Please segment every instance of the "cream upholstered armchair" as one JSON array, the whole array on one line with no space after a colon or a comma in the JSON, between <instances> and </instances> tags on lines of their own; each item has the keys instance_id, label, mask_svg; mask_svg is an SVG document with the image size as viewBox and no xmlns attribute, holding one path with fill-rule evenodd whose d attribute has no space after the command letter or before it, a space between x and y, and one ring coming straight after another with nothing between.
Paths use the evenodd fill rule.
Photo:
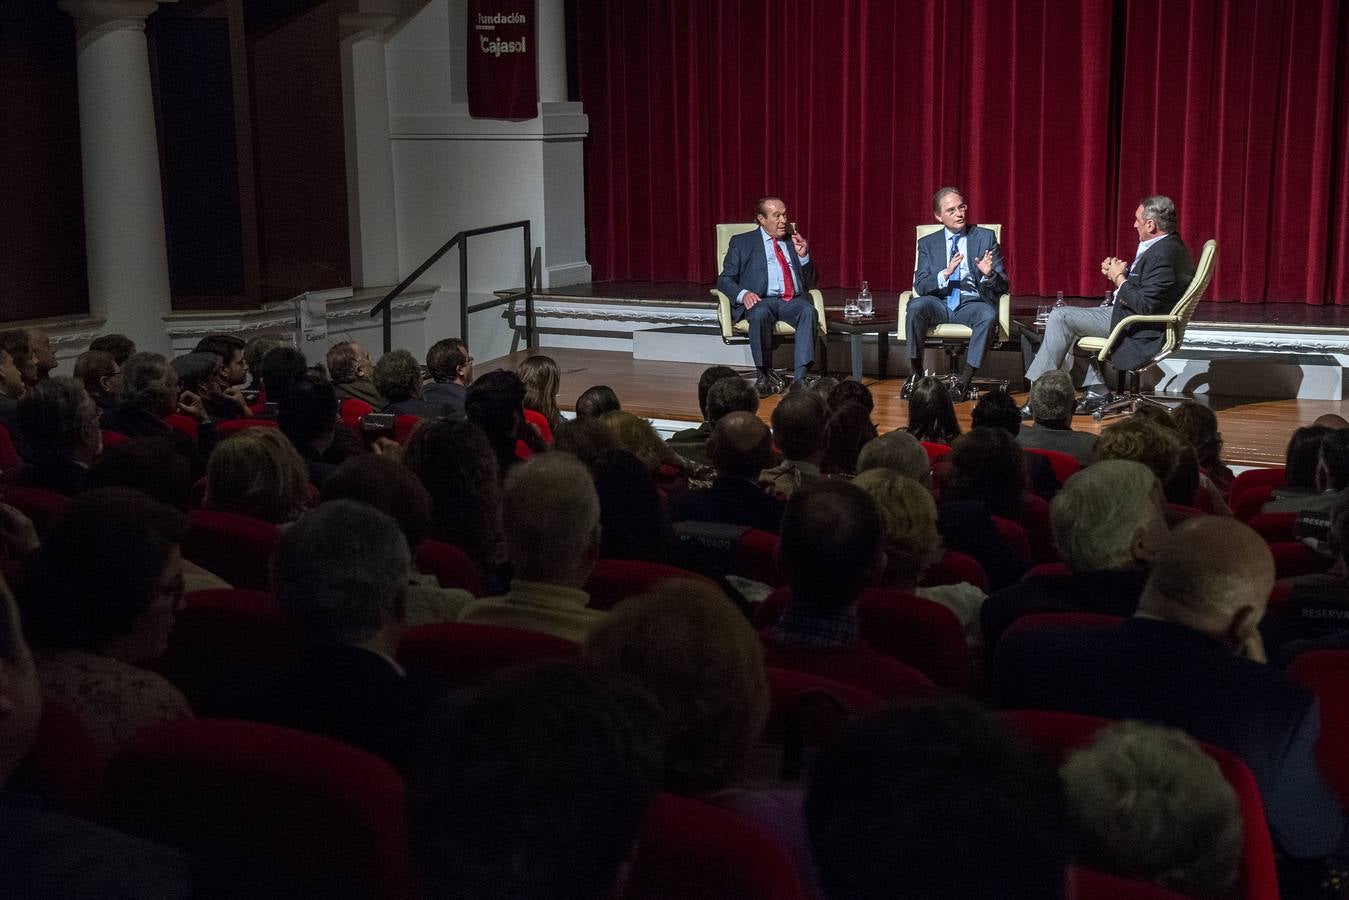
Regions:
<instances>
[{"instance_id":1,"label":"cream upholstered armchair","mask_svg":"<svg viewBox=\"0 0 1349 900\"><path fill-rule=\"evenodd\" d=\"M1139 388L1141 373L1171 355L1182 345L1185 329L1191 319L1213 276L1217 249L1216 240L1210 239L1204 245L1192 279L1188 288L1170 312L1166 314L1127 316L1118 323L1107 337L1083 337L1078 340L1076 347L1095 356L1101 365L1109 363L1109 358L1123 338L1125 329L1135 324L1156 323L1164 326L1163 344L1157 353L1137 369L1120 372L1119 390L1109 396L1104 404L1091 414L1096 422L1109 415L1127 410L1131 413L1141 405L1146 404L1170 410L1168 405L1152 397L1143 395Z\"/></svg>"},{"instance_id":2,"label":"cream upholstered armchair","mask_svg":"<svg viewBox=\"0 0 1349 900\"><path fill-rule=\"evenodd\" d=\"M717 312L723 341L729 345L736 339L747 340L749 329L747 320L733 322L732 309L732 299L714 287L711 292L718 302ZM715 272L720 275L731 238L738 234L751 231L759 227L756 223L725 223L716 225ZM827 331L823 294L817 289L812 289L808 292L817 314L817 335L819 342L816 358L818 371L823 371L827 368L825 338ZM795 335L795 329L789 324L779 321L774 325L774 345L782 338Z\"/></svg>"},{"instance_id":3,"label":"cream upholstered armchair","mask_svg":"<svg viewBox=\"0 0 1349 900\"><path fill-rule=\"evenodd\" d=\"M946 378L955 381L958 359L961 353L967 346L972 335L971 329L967 326L954 323L943 323L929 329L924 344L928 346L941 346L948 358L948 370ZM997 323L993 344L1000 344L1010 338L1010 294L1004 293L999 298ZM901 345L907 341L906 328L907 305L916 296L911 289L901 293L898 305L896 339ZM918 265L918 252L917 241L944 228L938 223L916 226L915 259L914 270ZM1001 245L1001 224L978 223L983 227L993 231L995 237Z\"/></svg>"}]
</instances>

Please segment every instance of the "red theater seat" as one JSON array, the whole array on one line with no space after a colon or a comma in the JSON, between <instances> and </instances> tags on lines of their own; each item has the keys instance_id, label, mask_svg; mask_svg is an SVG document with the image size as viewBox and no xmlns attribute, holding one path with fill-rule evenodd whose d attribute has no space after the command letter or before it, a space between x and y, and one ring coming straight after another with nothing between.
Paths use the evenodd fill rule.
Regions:
<instances>
[{"instance_id":1,"label":"red theater seat","mask_svg":"<svg viewBox=\"0 0 1349 900\"><path fill-rule=\"evenodd\" d=\"M539 660L563 660L575 658L581 649L578 644L551 635L500 626L471 623L443 623L409 628L403 636L397 658L409 670L441 677L453 684L473 683L507 667Z\"/></svg>"},{"instance_id":2,"label":"red theater seat","mask_svg":"<svg viewBox=\"0 0 1349 900\"><path fill-rule=\"evenodd\" d=\"M1229 488L1228 497L1229 506L1232 506L1243 493L1251 489L1264 487L1275 488L1283 486L1286 481L1286 472L1284 467L1261 468L1250 469L1237 474L1234 478Z\"/></svg>"},{"instance_id":3,"label":"red theater seat","mask_svg":"<svg viewBox=\"0 0 1349 900\"><path fill-rule=\"evenodd\" d=\"M623 600L646 592L667 581L684 579L696 581L719 590L715 582L699 574L676 567L658 563L630 560L601 559L596 562L583 589L590 595L589 607L606 611Z\"/></svg>"},{"instance_id":4,"label":"red theater seat","mask_svg":"<svg viewBox=\"0 0 1349 900\"><path fill-rule=\"evenodd\" d=\"M1345 804L1349 807L1349 651L1333 650L1320 650L1304 653L1295 658L1288 669L1289 675L1315 693L1320 706L1321 728L1317 751L1320 766L1326 778Z\"/></svg>"},{"instance_id":5,"label":"red theater seat","mask_svg":"<svg viewBox=\"0 0 1349 900\"><path fill-rule=\"evenodd\" d=\"M921 586L932 586L949 584L968 583L982 590L986 595L990 589L987 575L981 564L974 558L948 549L937 563L928 568L921 581Z\"/></svg>"},{"instance_id":6,"label":"red theater seat","mask_svg":"<svg viewBox=\"0 0 1349 900\"><path fill-rule=\"evenodd\" d=\"M349 428L358 439L362 437L360 421L363 416L374 411L372 405L367 402L354 398L347 398L341 401L339 409L339 415L344 424Z\"/></svg>"},{"instance_id":7,"label":"red theater seat","mask_svg":"<svg viewBox=\"0 0 1349 900\"><path fill-rule=\"evenodd\" d=\"M436 576L441 587L464 589L476 597L482 594L481 576L477 565L464 550L451 544L427 538L419 544L415 553L415 563L419 571Z\"/></svg>"},{"instance_id":8,"label":"red theater seat","mask_svg":"<svg viewBox=\"0 0 1349 900\"><path fill-rule=\"evenodd\" d=\"M11 475L23 466L23 461L15 446L7 428L0 424L0 474Z\"/></svg>"},{"instance_id":9,"label":"red theater seat","mask_svg":"<svg viewBox=\"0 0 1349 900\"><path fill-rule=\"evenodd\" d=\"M1082 468L1081 463L1072 455L1058 451L1035 448L1023 448L1024 452L1033 453L1048 459L1056 477L1061 485L1067 482L1070 477Z\"/></svg>"},{"instance_id":10,"label":"red theater seat","mask_svg":"<svg viewBox=\"0 0 1349 900\"><path fill-rule=\"evenodd\" d=\"M198 438L199 424L197 419L181 413L172 413L164 418L164 422L173 430L191 438L195 444Z\"/></svg>"},{"instance_id":11,"label":"red theater seat","mask_svg":"<svg viewBox=\"0 0 1349 900\"><path fill-rule=\"evenodd\" d=\"M1273 513L1259 513L1247 520L1247 524L1264 538L1266 542L1272 544L1282 542L1297 541L1294 527L1298 514L1294 512L1277 512Z\"/></svg>"},{"instance_id":12,"label":"red theater seat","mask_svg":"<svg viewBox=\"0 0 1349 900\"><path fill-rule=\"evenodd\" d=\"M185 558L218 575L234 587L265 591L270 589L270 560L280 537L280 529L275 525L245 516L219 511L194 509L188 512L188 525L182 544L182 553Z\"/></svg>"},{"instance_id":13,"label":"red theater seat","mask_svg":"<svg viewBox=\"0 0 1349 900\"><path fill-rule=\"evenodd\" d=\"M104 450L123 445L131 440L128 436L119 432L105 430L101 432Z\"/></svg>"},{"instance_id":14,"label":"red theater seat","mask_svg":"<svg viewBox=\"0 0 1349 900\"><path fill-rule=\"evenodd\" d=\"M90 819L101 811L104 770L104 760L81 718L64 705L48 700L43 703L40 723L32 747L6 783L7 788L40 798L47 809Z\"/></svg>"},{"instance_id":15,"label":"red theater seat","mask_svg":"<svg viewBox=\"0 0 1349 900\"><path fill-rule=\"evenodd\" d=\"M1241 521L1249 522L1252 518L1261 513L1262 507L1272 499L1273 487L1267 486L1258 486L1244 490L1240 495L1233 495L1235 498L1231 505L1234 517Z\"/></svg>"},{"instance_id":16,"label":"red theater seat","mask_svg":"<svg viewBox=\"0 0 1349 900\"><path fill-rule=\"evenodd\" d=\"M259 427L264 428L278 428L277 420L254 418L241 418L239 419L223 420L216 423L217 434L222 438L229 436L246 429Z\"/></svg>"},{"instance_id":17,"label":"red theater seat","mask_svg":"<svg viewBox=\"0 0 1349 900\"><path fill-rule=\"evenodd\" d=\"M0 500L17 508L31 520L39 534L45 531L55 519L65 511L70 504L70 498L58 493L41 488L10 485L0 489Z\"/></svg>"},{"instance_id":18,"label":"red theater seat","mask_svg":"<svg viewBox=\"0 0 1349 900\"><path fill-rule=\"evenodd\" d=\"M1002 540L1025 567L1029 567L1036 562L1032 549L1030 540L1024 528L1017 522L998 516L991 516L993 522Z\"/></svg>"}]
</instances>

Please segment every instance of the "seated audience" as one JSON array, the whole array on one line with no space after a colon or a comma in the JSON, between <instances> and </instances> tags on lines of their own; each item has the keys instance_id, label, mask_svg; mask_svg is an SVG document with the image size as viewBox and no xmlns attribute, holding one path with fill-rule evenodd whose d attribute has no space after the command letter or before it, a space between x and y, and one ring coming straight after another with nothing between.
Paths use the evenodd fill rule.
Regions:
<instances>
[{"instance_id":1,"label":"seated audience","mask_svg":"<svg viewBox=\"0 0 1349 900\"><path fill-rule=\"evenodd\" d=\"M421 396L422 384L421 368L411 353L405 350L395 350L384 354L374 367L372 379L376 389L385 400L383 404L375 407L376 411L404 415L412 415L424 418L450 414L453 410L447 410L441 405L423 400Z\"/></svg>"},{"instance_id":2,"label":"seated audience","mask_svg":"<svg viewBox=\"0 0 1349 900\"><path fill-rule=\"evenodd\" d=\"M620 400L612 388L606 385L597 385L589 388L578 397L575 404L576 418L597 418L608 412L620 410L621 406ZM556 437L561 428L563 423L559 423L558 427L553 429L556 443Z\"/></svg>"},{"instance_id":3,"label":"seated audience","mask_svg":"<svg viewBox=\"0 0 1349 900\"><path fill-rule=\"evenodd\" d=\"M824 479L820 466L828 450L828 409L822 397L815 392L798 390L783 397L774 409L771 418L774 440L783 457L781 463L762 470L759 479L765 490L783 500L789 499L797 490Z\"/></svg>"},{"instance_id":4,"label":"seated audience","mask_svg":"<svg viewBox=\"0 0 1349 900\"><path fill-rule=\"evenodd\" d=\"M30 561L20 593L26 632L38 655L38 673L45 698L61 702L73 710L85 724L100 752L110 759L143 725L192 715L187 699L161 676L137 666L163 655L184 593L183 563L179 548L185 525L182 515L132 490L112 488L81 493L49 528L38 551Z\"/></svg>"},{"instance_id":5,"label":"seated audience","mask_svg":"<svg viewBox=\"0 0 1349 900\"><path fill-rule=\"evenodd\" d=\"M1018 442L1025 448L1051 450L1071 454L1084 466L1090 462L1096 436L1091 433L1073 430L1071 426L1077 399L1070 374L1055 370L1044 374L1031 385L1028 403L1021 411L1022 419L1033 418L1035 427L1022 429L1017 435Z\"/></svg>"},{"instance_id":6,"label":"seated audience","mask_svg":"<svg viewBox=\"0 0 1349 900\"><path fill-rule=\"evenodd\" d=\"M365 504L393 518L397 523L413 553L420 544L431 536L433 526L431 498L416 476L392 457L372 454L350 458L324 483L321 501L350 500ZM441 587L436 576L419 571L414 557L404 592L405 620L408 627L455 621L462 610L474 597L466 590Z\"/></svg>"},{"instance_id":7,"label":"seated audience","mask_svg":"<svg viewBox=\"0 0 1349 900\"><path fill-rule=\"evenodd\" d=\"M698 407L703 417L702 423L697 427L676 432L669 440L671 444L684 444L689 443L702 444L709 437L715 421L709 413L709 394L713 385L722 379L735 378L742 381L734 368L722 365L714 365L706 369L701 373L697 388ZM755 408L747 411L757 412L757 402ZM756 392L755 401L759 400Z\"/></svg>"},{"instance_id":8,"label":"seated audience","mask_svg":"<svg viewBox=\"0 0 1349 900\"><path fill-rule=\"evenodd\" d=\"M742 411L757 414L761 400L753 385L727 367L717 366L704 371L704 380L712 374L717 376L707 385L705 392L702 379L699 385L700 408L703 412L704 421L697 429L687 429L673 435L668 442L681 456L701 464L712 464L707 452L706 443L719 419L732 412Z\"/></svg>"},{"instance_id":9,"label":"seated audience","mask_svg":"<svg viewBox=\"0 0 1349 900\"><path fill-rule=\"evenodd\" d=\"M194 475L204 473L204 456L215 443L215 432L199 399L195 395L185 394L180 398L179 381L174 369L161 354L140 351L129 357L123 367L123 387L117 406L103 413L100 420L102 430L118 432L129 437L159 437L169 439L190 462ZM175 430L165 422L165 417L179 411L199 422L196 442Z\"/></svg>"},{"instance_id":10,"label":"seated audience","mask_svg":"<svg viewBox=\"0 0 1349 900\"><path fill-rule=\"evenodd\" d=\"M227 714L325 735L375 753L397 766L405 765L413 749L426 709L440 695L438 685L407 674L395 660L406 623L403 593L409 580L410 556L406 541L395 520L366 505L342 499L323 504L284 532L272 562L272 587L287 623L303 649L291 670L243 695Z\"/></svg>"},{"instance_id":11,"label":"seated audience","mask_svg":"<svg viewBox=\"0 0 1349 900\"><path fill-rule=\"evenodd\" d=\"M440 900L491 900L508 897L555 900L619 896L616 883L623 863L629 858L660 779L661 751L654 710L647 698L578 664L552 663L501 673L479 689L459 694L436 709L428 720L416 767L409 778L409 822L426 896Z\"/></svg>"},{"instance_id":12,"label":"seated audience","mask_svg":"<svg viewBox=\"0 0 1349 900\"><path fill-rule=\"evenodd\" d=\"M1296 512L1300 513L1317 512L1324 513L1332 511L1348 491L1349 485L1349 429L1336 429L1325 434L1320 443L1314 481L1317 493L1273 500L1262 507L1262 512Z\"/></svg>"},{"instance_id":13,"label":"seated audience","mask_svg":"<svg viewBox=\"0 0 1349 900\"><path fill-rule=\"evenodd\" d=\"M244 429L222 441L215 449L208 461L205 496L203 504L206 509L237 514L273 524L283 525L298 519L310 505L309 487L305 464L289 441L277 429L256 427Z\"/></svg>"},{"instance_id":14,"label":"seated audience","mask_svg":"<svg viewBox=\"0 0 1349 900\"><path fill-rule=\"evenodd\" d=\"M1192 401L1185 401L1171 411L1170 415L1175 428L1195 449L1200 467L1221 493L1226 496L1235 477L1232 471L1222 459L1223 438L1218 429L1217 415L1209 407Z\"/></svg>"},{"instance_id":15,"label":"seated audience","mask_svg":"<svg viewBox=\"0 0 1349 900\"><path fill-rule=\"evenodd\" d=\"M987 595L977 587L965 582L927 587L918 586L926 570L943 556L943 550L937 528L937 510L931 494L919 483L892 470L875 468L858 475L852 482L870 496L877 506L884 527L886 564L879 581L879 586L911 594L942 604L953 612L965 630L967 643L973 650L983 645L978 613Z\"/></svg>"},{"instance_id":16,"label":"seated audience","mask_svg":"<svg viewBox=\"0 0 1349 900\"><path fill-rule=\"evenodd\" d=\"M951 452L942 457L944 462L949 462L946 479L941 486L942 500L980 501L987 506L991 514L1017 522L1021 521L1026 483L1025 455L1010 433L1001 428L977 427L953 441Z\"/></svg>"},{"instance_id":17,"label":"seated audience","mask_svg":"<svg viewBox=\"0 0 1349 900\"><path fill-rule=\"evenodd\" d=\"M600 554L601 558L667 562L674 541L674 532L660 492L646 468L635 456L623 450L615 450L590 461L588 467L593 478L601 509L601 537Z\"/></svg>"},{"instance_id":18,"label":"seated audience","mask_svg":"<svg viewBox=\"0 0 1349 900\"><path fill-rule=\"evenodd\" d=\"M1315 757L1320 715L1313 694L1267 663L1258 627L1274 580L1274 563L1266 542L1248 526L1228 518L1204 516L1182 523L1155 560L1136 615L1116 630L1044 629L1000 650L993 685L996 700L1007 707L1055 709L1122 719L1140 719L1180 728L1195 738L1228 749L1244 760L1258 785L1276 849L1287 858L1315 863L1340 849L1345 822L1340 803L1322 777Z\"/></svg>"},{"instance_id":19,"label":"seated audience","mask_svg":"<svg viewBox=\"0 0 1349 900\"><path fill-rule=\"evenodd\" d=\"M23 330L28 338L31 353L36 370L36 381L45 380L59 364L51 346L50 337L46 331L40 328L30 327ZM35 381L29 385L34 387Z\"/></svg>"},{"instance_id":20,"label":"seated audience","mask_svg":"<svg viewBox=\"0 0 1349 900\"><path fill-rule=\"evenodd\" d=\"M213 334L202 338L194 349L194 353L211 353L219 359L220 365L214 389L202 395L213 418L250 417L251 413L242 393L242 388L248 380L249 368L245 354L246 344L240 337L226 334Z\"/></svg>"},{"instance_id":21,"label":"seated audience","mask_svg":"<svg viewBox=\"0 0 1349 900\"><path fill-rule=\"evenodd\" d=\"M468 385L472 382L472 368L474 360L465 341L459 338L448 338L435 342L427 352L426 367L432 381L422 386L422 400L440 407L441 416L461 419L465 418L465 403Z\"/></svg>"},{"instance_id":22,"label":"seated audience","mask_svg":"<svg viewBox=\"0 0 1349 900\"><path fill-rule=\"evenodd\" d=\"M320 488L337 467L351 457L361 455L365 452L349 429L342 425L338 417L339 404L333 386L318 374L306 373L291 383L278 407L277 418L278 427L304 461L309 482ZM375 441L375 447L382 448L391 442L386 438Z\"/></svg>"},{"instance_id":23,"label":"seated audience","mask_svg":"<svg viewBox=\"0 0 1349 900\"><path fill-rule=\"evenodd\" d=\"M538 631L581 643L606 614L588 607L589 597L583 589L598 556L601 536L599 500L587 469L572 456L554 452L524 462L508 475L502 494L502 522L507 552L514 574L506 595L477 600L464 610L459 620Z\"/></svg>"},{"instance_id":24,"label":"seated audience","mask_svg":"<svg viewBox=\"0 0 1349 900\"><path fill-rule=\"evenodd\" d=\"M943 382L933 376L925 376L916 382L908 402L908 423L906 430L920 441L941 444L950 444L961 432L947 386Z\"/></svg>"},{"instance_id":25,"label":"seated audience","mask_svg":"<svg viewBox=\"0 0 1349 900\"><path fill-rule=\"evenodd\" d=\"M991 428L1003 430L1015 439L1021 431L1021 418L1019 409L1015 402L1005 390L995 390L984 394L974 406L971 413L972 428ZM1049 501L1060 485L1049 460L1037 454L1025 453L1022 457L1027 482L1032 492Z\"/></svg>"},{"instance_id":26,"label":"seated audience","mask_svg":"<svg viewBox=\"0 0 1349 900\"><path fill-rule=\"evenodd\" d=\"M601 417L578 416L576 418L565 421L556 433L552 447L554 451L571 453L592 470L596 461L608 453L621 451L618 442L612 431L601 421Z\"/></svg>"},{"instance_id":27,"label":"seated audience","mask_svg":"<svg viewBox=\"0 0 1349 900\"><path fill-rule=\"evenodd\" d=\"M1238 878L1243 838L1243 822L1235 791L1225 779L1216 761L1204 753L1195 740L1179 730L1129 721L1102 729L1089 745L1073 753L1059 771L1064 784L1077 861L1092 868L1124 877L1152 882L1188 896L1220 900L1230 896Z\"/></svg>"},{"instance_id":28,"label":"seated audience","mask_svg":"<svg viewBox=\"0 0 1349 900\"><path fill-rule=\"evenodd\" d=\"M122 385L121 368L112 355L106 352L90 350L80 355L75 362L74 378L82 383L100 410L105 411L115 406Z\"/></svg>"},{"instance_id":29,"label":"seated audience","mask_svg":"<svg viewBox=\"0 0 1349 900\"><path fill-rule=\"evenodd\" d=\"M1196 452L1173 427L1163 413L1157 424L1140 418L1134 418L1111 425L1102 431L1093 450L1093 461L1112 459L1134 460L1143 463L1158 477L1167 503L1187 507L1195 506L1197 492L1203 488L1207 493L1214 514L1231 515L1221 494L1200 472ZM1168 521L1176 525L1185 516L1168 510Z\"/></svg>"},{"instance_id":30,"label":"seated audience","mask_svg":"<svg viewBox=\"0 0 1349 900\"><path fill-rule=\"evenodd\" d=\"M930 459L918 440L906 431L898 430L880 436L866 444L859 453L858 474L874 469L887 469L912 479L929 488L932 480L932 469Z\"/></svg>"},{"instance_id":31,"label":"seated audience","mask_svg":"<svg viewBox=\"0 0 1349 900\"><path fill-rule=\"evenodd\" d=\"M815 765L804 812L824 894L835 900L969 900L973 898L1016 898L1020 900L1063 900L1070 852L1062 787L1050 762L973 703L953 701L894 707L866 720L853 733L822 751Z\"/></svg>"},{"instance_id":32,"label":"seated audience","mask_svg":"<svg viewBox=\"0 0 1349 900\"><path fill-rule=\"evenodd\" d=\"M17 446L21 441L17 419L17 408L19 400L27 388L24 370L33 368L26 338L21 330L0 332L0 422L10 433Z\"/></svg>"},{"instance_id":33,"label":"seated audience","mask_svg":"<svg viewBox=\"0 0 1349 900\"><path fill-rule=\"evenodd\" d=\"M334 345L327 352L325 361L329 376L339 401L350 398L360 400L377 409L385 403L385 399L379 394L371 380L374 366L369 354L358 342L345 341Z\"/></svg>"},{"instance_id":34,"label":"seated audience","mask_svg":"<svg viewBox=\"0 0 1349 900\"><path fill-rule=\"evenodd\" d=\"M300 351L290 345L283 345L267 352L262 359L259 371L267 401L271 403L283 403L292 385L311 373L304 356Z\"/></svg>"},{"instance_id":35,"label":"seated audience","mask_svg":"<svg viewBox=\"0 0 1349 900\"><path fill-rule=\"evenodd\" d=\"M733 412L720 417L708 440L708 454L717 472L711 487L681 492L672 498L669 505L671 519L675 521L693 521L740 525L773 533L778 533L783 509L782 502L766 493L758 482L759 473L773 460L772 434L767 425L750 412Z\"/></svg>"},{"instance_id":36,"label":"seated audience","mask_svg":"<svg viewBox=\"0 0 1349 900\"><path fill-rule=\"evenodd\" d=\"M193 896L190 862L175 851L80 819L43 810L36 799L3 787L31 749L37 736L42 712L42 695L33 657L23 636L17 608L5 582L0 577L0 835L0 893L10 897L126 897L185 898Z\"/></svg>"},{"instance_id":37,"label":"seated audience","mask_svg":"<svg viewBox=\"0 0 1349 900\"><path fill-rule=\"evenodd\" d=\"M683 458L662 440L649 421L622 410L607 412L599 420L611 431L619 447L638 459L658 485L672 493L684 487L681 477L702 476L702 467Z\"/></svg>"},{"instance_id":38,"label":"seated audience","mask_svg":"<svg viewBox=\"0 0 1349 900\"><path fill-rule=\"evenodd\" d=\"M289 342L277 336L263 335L251 339L244 345L244 361L248 372L251 377L247 389L251 391L261 391L263 387L261 375L262 361L266 354L273 349L285 346L289 346Z\"/></svg>"},{"instance_id":39,"label":"seated audience","mask_svg":"<svg viewBox=\"0 0 1349 900\"><path fill-rule=\"evenodd\" d=\"M1152 561L1169 540L1159 485L1154 475L1142 464L1126 460L1108 460L1090 465L1071 477L1051 503L1051 520L1056 545L1071 574L1065 575L1034 575L996 592L982 605L981 620L986 645L991 651L1007 628L1017 619L1033 613L1078 611L1123 616L1134 614Z\"/></svg>"},{"instance_id":40,"label":"seated audience","mask_svg":"<svg viewBox=\"0 0 1349 900\"><path fill-rule=\"evenodd\" d=\"M251 411L239 390L233 389L228 393L221 387L222 367L219 356L209 352L194 352L175 358L171 363L179 378L180 389L199 397L212 421L242 418L251 416Z\"/></svg>"},{"instance_id":41,"label":"seated audience","mask_svg":"<svg viewBox=\"0 0 1349 900\"><path fill-rule=\"evenodd\" d=\"M524 404L526 409L539 413L547 422L550 432L555 432L561 423L562 419L557 402L561 373L558 364L550 356L535 354L524 359L517 368L517 373L525 387L525 395Z\"/></svg>"},{"instance_id":42,"label":"seated audience","mask_svg":"<svg viewBox=\"0 0 1349 900\"><path fill-rule=\"evenodd\" d=\"M130 338L121 334L102 335L92 340L89 347L90 351L110 353L119 367L124 365L128 358L137 351L135 344Z\"/></svg>"},{"instance_id":43,"label":"seated audience","mask_svg":"<svg viewBox=\"0 0 1349 900\"><path fill-rule=\"evenodd\" d=\"M1283 499L1319 493L1316 483L1316 473L1319 461L1321 440L1333 430L1324 426L1313 425L1298 428L1292 434L1286 447L1284 484L1273 490L1273 499Z\"/></svg>"},{"instance_id":44,"label":"seated audience","mask_svg":"<svg viewBox=\"0 0 1349 900\"><path fill-rule=\"evenodd\" d=\"M466 413L469 420L479 428L486 437L496 457L499 471L503 475L521 459L517 454L517 442L522 442L529 453L542 453L548 447L538 432L525 421L524 411L525 387L517 374L507 370L497 370L477 378L469 388L466 399Z\"/></svg>"},{"instance_id":45,"label":"seated audience","mask_svg":"<svg viewBox=\"0 0 1349 900\"><path fill-rule=\"evenodd\" d=\"M869 411L861 404L849 401L841 401L830 406L831 411L828 421L825 442L827 448L820 467L824 474L850 477L856 473L860 449L877 436L877 428L871 420Z\"/></svg>"},{"instance_id":46,"label":"seated audience","mask_svg":"<svg viewBox=\"0 0 1349 900\"><path fill-rule=\"evenodd\" d=\"M779 622L762 631L767 665L812 672L861 688L886 699L923 695L932 687L928 679L915 670L872 649L858 634L857 606L864 588L876 582L885 566L883 523L875 505L862 489L843 481L817 483L801 490L788 501L782 523L778 562L793 595Z\"/></svg>"},{"instance_id":47,"label":"seated audience","mask_svg":"<svg viewBox=\"0 0 1349 900\"><path fill-rule=\"evenodd\" d=\"M837 383L830 389L827 398L827 403L831 410L836 409L849 402L855 403L861 406L869 413L874 412L874 398L869 388L858 381L846 380Z\"/></svg>"},{"instance_id":48,"label":"seated audience","mask_svg":"<svg viewBox=\"0 0 1349 900\"><path fill-rule=\"evenodd\" d=\"M25 392L18 405L18 422L29 461L15 479L17 483L71 496L83 489L89 467L102 450L99 409L76 379L63 376L50 376Z\"/></svg>"}]
</instances>

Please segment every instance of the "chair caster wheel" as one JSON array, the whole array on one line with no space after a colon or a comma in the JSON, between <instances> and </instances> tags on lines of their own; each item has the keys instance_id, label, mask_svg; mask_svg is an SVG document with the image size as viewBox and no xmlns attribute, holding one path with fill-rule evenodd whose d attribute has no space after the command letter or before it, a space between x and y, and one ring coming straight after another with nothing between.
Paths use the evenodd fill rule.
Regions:
<instances>
[{"instance_id":1,"label":"chair caster wheel","mask_svg":"<svg viewBox=\"0 0 1349 900\"><path fill-rule=\"evenodd\" d=\"M1104 416L1104 412L1101 408L1092 412L1091 416L1094 421L1099 422L1103 420Z\"/></svg>"}]
</instances>

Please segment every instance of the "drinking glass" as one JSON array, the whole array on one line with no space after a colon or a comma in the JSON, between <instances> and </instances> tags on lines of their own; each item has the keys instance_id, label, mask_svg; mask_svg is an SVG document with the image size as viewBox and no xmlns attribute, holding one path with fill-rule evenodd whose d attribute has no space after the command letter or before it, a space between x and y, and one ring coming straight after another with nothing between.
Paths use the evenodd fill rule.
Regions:
<instances>
[{"instance_id":1,"label":"drinking glass","mask_svg":"<svg viewBox=\"0 0 1349 900\"><path fill-rule=\"evenodd\" d=\"M869 296L857 298L858 312L860 316L869 316L873 314L873 298Z\"/></svg>"}]
</instances>

